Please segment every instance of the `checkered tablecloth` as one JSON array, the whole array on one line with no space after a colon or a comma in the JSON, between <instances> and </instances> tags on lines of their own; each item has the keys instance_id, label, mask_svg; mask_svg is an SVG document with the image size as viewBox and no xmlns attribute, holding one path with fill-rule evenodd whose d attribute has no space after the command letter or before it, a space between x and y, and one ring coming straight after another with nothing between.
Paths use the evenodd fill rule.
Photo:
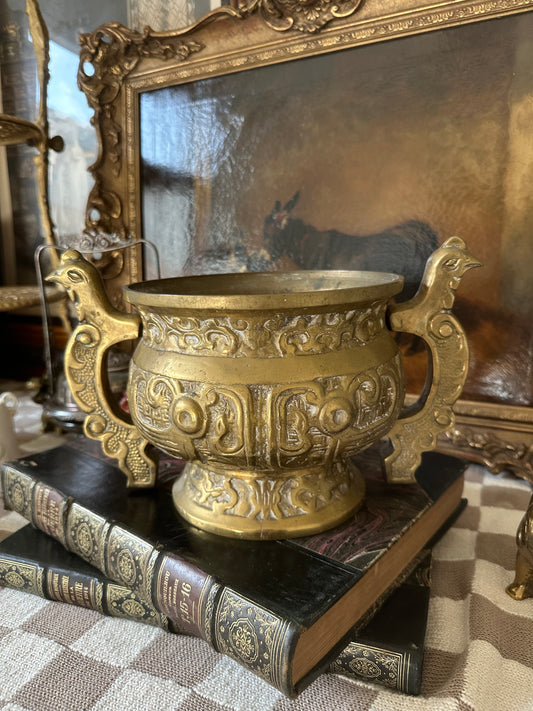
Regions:
<instances>
[{"instance_id":1,"label":"checkered tablecloth","mask_svg":"<svg viewBox=\"0 0 533 711\"><path fill-rule=\"evenodd\" d=\"M104 617L92 611L50 602L14 590L0 588L0 708L4 711L244 711L357 711L361 710L466 711L519 711L533 708L533 600L516 602L505 593L505 587L513 578L516 530L532 493L528 484L507 475L493 476L474 464L468 468L465 493L470 504L434 550L431 597L422 696L412 698L374 685L324 673L293 702L200 640L171 634L142 624ZM0 537L26 523L16 514L0 511Z\"/></svg>"}]
</instances>

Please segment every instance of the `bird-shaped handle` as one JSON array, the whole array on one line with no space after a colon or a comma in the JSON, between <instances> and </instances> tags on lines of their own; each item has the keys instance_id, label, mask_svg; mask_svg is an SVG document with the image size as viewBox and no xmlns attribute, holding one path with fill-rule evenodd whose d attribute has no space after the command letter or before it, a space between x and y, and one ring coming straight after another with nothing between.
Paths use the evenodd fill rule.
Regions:
<instances>
[{"instance_id":1,"label":"bird-shaped handle","mask_svg":"<svg viewBox=\"0 0 533 711\"><path fill-rule=\"evenodd\" d=\"M388 435L394 450L385 459L387 478L390 482L413 482L423 451L434 449L438 435L452 427L454 422L453 406L461 394L468 373L469 351L466 336L459 322L451 312L455 297L455 292L466 270L482 265L468 250L464 241L458 237L451 237L429 257L418 292L410 301L392 306L389 313L392 331L411 333L421 337L428 345L430 356L427 381L419 401L410 408L406 416L399 418Z\"/></svg>"},{"instance_id":2,"label":"bird-shaped handle","mask_svg":"<svg viewBox=\"0 0 533 711\"><path fill-rule=\"evenodd\" d=\"M128 314L118 310L109 302L99 270L76 250L67 250L63 254L57 267L46 279L63 285L76 308L79 324L72 333L65 349L65 375L73 397L78 405L87 415L84 421L84 432L89 437L100 441L105 454L118 460L120 469L127 475L128 486L135 487L154 486L157 469L156 459L149 444L114 402L108 382L106 360L108 350L117 343L138 338L140 327L140 318L135 314Z\"/></svg>"}]
</instances>

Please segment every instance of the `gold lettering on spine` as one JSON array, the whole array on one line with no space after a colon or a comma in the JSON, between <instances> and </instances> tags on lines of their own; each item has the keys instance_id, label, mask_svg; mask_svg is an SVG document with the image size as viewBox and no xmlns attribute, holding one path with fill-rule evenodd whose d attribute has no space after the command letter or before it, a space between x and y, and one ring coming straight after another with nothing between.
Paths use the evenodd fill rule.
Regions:
<instances>
[{"instance_id":1,"label":"gold lettering on spine","mask_svg":"<svg viewBox=\"0 0 533 711\"><path fill-rule=\"evenodd\" d=\"M37 526L41 528L44 532L63 543L64 543L63 518L63 513L65 501L59 493L44 485L38 483L35 488L34 493L34 520Z\"/></svg>"},{"instance_id":2,"label":"gold lettering on spine","mask_svg":"<svg viewBox=\"0 0 533 711\"><path fill-rule=\"evenodd\" d=\"M95 588L94 581L90 579L89 580L77 579L75 576L49 571L48 576L48 589L49 597L53 600L84 607L91 609L100 609L100 605L96 605L94 592Z\"/></svg>"},{"instance_id":3,"label":"gold lettering on spine","mask_svg":"<svg viewBox=\"0 0 533 711\"><path fill-rule=\"evenodd\" d=\"M159 569L156 580L157 607L185 631L190 632L206 639L204 630L202 626L202 605L206 593L213 585L213 579L193 566L168 555L164 559Z\"/></svg>"},{"instance_id":4,"label":"gold lettering on spine","mask_svg":"<svg viewBox=\"0 0 533 711\"><path fill-rule=\"evenodd\" d=\"M192 589L190 584L184 581L183 581L179 587L179 592L181 596L181 599L179 603L179 608L183 617L190 625L191 621L191 613L194 606L194 602L190 599L191 589Z\"/></svg>"},{"instance_id":5,"label":"gold lettering on spine","mask_svg":"<svg viewBox=\"0 0 533 711\"><path fill-rule=\"evenodd\" d=\"M89 608L93 607L92 601L93 597L92 593L93 591L93 585L92 580L85 584L79 581L74 584L73 591L75 604Z\"/></svg>"},{"instance_id":6,"label":"gold lettering on spine","mask_svg":"<svg viewBox=\"0 0 533 711\"><path fill-rule=\"evenodd\" d=\"M60 592L59 575L56 573L50 573L48 581L49 593L50 597L54 600L62 601L62 598Z\"/></svg>"},{"instance_id":7,"label":"gold lettering on spine","mask_svg":"<svg viewBox=\"0 0 533 711\"><path fill-rule=\"evenodd\" d=\"M69 585L69 580L68 576L61 576L60 581L61 593L64 601L68 602L72 602L72 594L71 589Z\"/></svg>"},{"instance_id":8,"label":"gold lettering on spine","mask_svg":"<svg viewBox=\"0 0 533 711\"><path fill-rule=\"evenodd\" d=\"M191 584L178 578L171 579L171 574L169 570L165 570L162 580L161 591L163 608L169 615L178 616L180 622L188 626L194 624L194 603L191 599L191 594L192 588Z\"/></svg>"}]
</instances>

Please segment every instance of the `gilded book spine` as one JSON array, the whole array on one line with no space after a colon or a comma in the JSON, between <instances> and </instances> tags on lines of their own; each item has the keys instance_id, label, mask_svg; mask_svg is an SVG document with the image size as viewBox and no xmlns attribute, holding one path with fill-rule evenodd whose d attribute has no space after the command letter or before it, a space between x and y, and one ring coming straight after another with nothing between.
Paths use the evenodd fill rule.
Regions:
<instances>
[{"instance_id":1,"label":"gilded book spine","mask_svg":"<svg viewBox=\"0 0 533 711\"><path fill-rule=\"evenodd\" d=\"M156 626L169 631L169 620L126 587L102 579L97 575L91 575L69 570L55 569L30 560L22 561L6 555L0 555L0 585L28 592L50 600L62 602L95 610L103 614L137 621Z\"/></svg>"},{"instance_id":2,"label":"gilded book spine","mask_svg":"<svg viewBox=\"0 0 533 711\"><path fill-rule=\"evenodd\" d=\"M164 554L147 541L80 505L57 490L34 480L32 476L8 467L3 467L3 488L5 506L23 514L31 523L64 545L66 549L77 555L120 585L129 589L143 600L153 605L176 625L180 631L198 636L211 642L211 632L205 616L204 601L217 594L220 586L213 578L182 559Z\"/></svg>"},{"instance_id":3,"label":"gilded book spine","mask_svg":"<svg viewBox=\"0 0 533 711\"><path fill-rule=\"evenodd\" d=\"M382 685L388 688L414 695L420 694L423 652L419 650L412 651L396 649L376 644L353 641L344 649L330 666L329 671L353 678L357 678Z\"/></svg>"},{"instance_id":4,"label":"gilded book spine","mask_svg":"<svg viewBox=\"0 0 533 711\"><path fill-rule=\"evenodd\" d=\"M35 526L63 544L65 548L92 565L113 581L128 589L169 619L177 631L198 636L268 681L287 695L294 693L289 662L294 646L295 627L226 586L222 586L216 579L177 555L160 550L128 529L95 513L51 487L37 480L29 473L5 464L2 468L1 489L5 507L21 514ZM249 643L242 644L243 634Z\"/></svg>"}]
</instances>

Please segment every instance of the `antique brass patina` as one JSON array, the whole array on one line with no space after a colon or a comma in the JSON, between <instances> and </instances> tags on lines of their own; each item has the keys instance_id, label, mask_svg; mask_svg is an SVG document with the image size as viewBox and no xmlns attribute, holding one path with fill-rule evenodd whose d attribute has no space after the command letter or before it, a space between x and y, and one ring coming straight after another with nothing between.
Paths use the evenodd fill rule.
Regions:
<instances>
[{"instance_id":1,"label":"antique brass patina","mask_svg":"<svg viewBox=\"0 0 533 711\"><path fill-rule=\"evenodd\" d=\"M85 433L101 441L106 454L116 457L131 486L153 485L157 467L149 444L189 462L173 489L175 503L182 516L201 528L229 536L268 538L296 536L324 530L342 521L358 507L364 495L363 480L348 458L388 435L393 451L384 461L390 482L412 482L422 451L434 448L437 435L453 425L452 406L460 394L468 369L468 348L462 329L450 312L459 281L467 269L478 264L460 238L451 238L430 257L417 296L397 306L388 303L402 288L403 278L394 274L348 271L323 271L252 273L175 278L134 284L125 288L125 298L139 312L131 315L116 310L109 302L96 268L74 250L66 251L50 279L62 283L76 304L80 323L67 346L65 365L69 385L80 407L86 412ZM431 353L432 373L420 406L399 418L406 391L400 352L391 331L405 331L423 337ZM142 335L130 363L128 401L133 423L128 423L109 400L105 372L105 353L113 344L138 336L142 321Z\"/></svg>"}]
</instances>

